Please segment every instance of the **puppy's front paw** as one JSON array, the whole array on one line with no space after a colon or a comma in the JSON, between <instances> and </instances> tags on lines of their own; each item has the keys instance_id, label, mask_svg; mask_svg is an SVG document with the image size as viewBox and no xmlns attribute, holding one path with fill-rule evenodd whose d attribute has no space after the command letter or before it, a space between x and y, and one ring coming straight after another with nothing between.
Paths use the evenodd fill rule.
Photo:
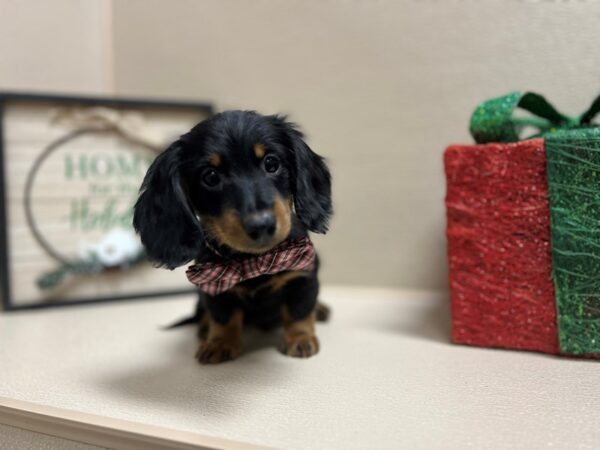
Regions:
<instances>
[{"instance_id":1,"label":"puppy's front paw","mask_svg":"<svg viewBox=\"0 0 600 450\"><path fill-rule=\"evenodd\" d=\"M196 357L201 364L215 364L235 359L241 354L242 348L241 342L234 340L228 340L220 338L214 338L202 342L197 352Z\"/></svg>"},{"instance_id":2,"label":"puppy's front paw","mask_svg":"<svg viewBox=\"0 0 600 450\"><path fill-rule=\"evenodd\" d=\"M319 343L317 337L312 334L295 334L293 335L284 335L280 344L279 349L282 353L288 356L303 358L307 358L316 354L319 350Z\"/></svg>"}]
</instances>

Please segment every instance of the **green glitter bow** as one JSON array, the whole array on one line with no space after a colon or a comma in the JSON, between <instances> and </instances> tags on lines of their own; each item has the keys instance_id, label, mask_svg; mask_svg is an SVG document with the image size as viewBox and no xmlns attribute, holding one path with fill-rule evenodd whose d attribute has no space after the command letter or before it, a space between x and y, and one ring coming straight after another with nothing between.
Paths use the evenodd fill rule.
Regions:
<instances>
[{"instance_id":1,"label":"green glitter bow","mask_svg":"<svg viewBox=\"0 0 600 450\"><path fill-rule=\"evenodd\" d=\"M481 104L473 113L470 130L477 143L518 141L524 127L532 126L540 131L530 137L544 137L547 165L547 174L549 195L553 277L557 315L558 337L561 352L574 355L600 355L600 126L591 122L600 111L600 95L592 104L590 108L577 118L572 118L560 113L539 94L514 92L505 96L489 100ZM514 110L519 107L539 117L514 117Z\"/></svg>"},{"instance_id":2,"label":"green glitter bow","mask_svg":"<svg viewBox=\"0 0 600 450\"><path fill-rule=\"evenodd\" d=\"M556 110L543 96L533 93L513 92L504 96L487 100L478 106L471 117L470 132L477 143L500 142L515 142L521 140L520 134L527 127L535 127L538 132L526 138L540 137L559 130L589 127L593 119L600 111L600 95L581 116L574 118L564 115ZM535 116L517 117L513 114L518 107L529 112Z\"/></svg>"}]
</instances>

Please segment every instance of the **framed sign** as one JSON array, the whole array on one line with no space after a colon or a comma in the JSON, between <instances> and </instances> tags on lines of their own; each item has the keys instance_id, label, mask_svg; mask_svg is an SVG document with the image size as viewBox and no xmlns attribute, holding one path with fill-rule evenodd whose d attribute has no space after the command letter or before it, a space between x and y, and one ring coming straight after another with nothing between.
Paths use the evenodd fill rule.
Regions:
<instances>
[{"instance_id":1,"label":"framed sign","mask_svg":"<svg viewBox=\"0 0 600 450\"><path fill-rule=\"evenodd\" d=\"M4 93L0 93L0 293L4 310L35 308L133 298L153 297L191 291L182 268L172 271L155 269L146 260L142 246L132 227L132 208L145 173L151 162L167 145L200 121L213 114L211 104Z\"/></svg>"}]
</instances>

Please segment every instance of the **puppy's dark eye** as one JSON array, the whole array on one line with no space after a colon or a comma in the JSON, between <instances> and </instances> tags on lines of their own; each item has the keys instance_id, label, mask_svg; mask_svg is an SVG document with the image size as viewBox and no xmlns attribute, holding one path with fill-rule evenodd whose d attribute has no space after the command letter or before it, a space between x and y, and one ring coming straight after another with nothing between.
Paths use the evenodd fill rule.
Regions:
<instances>
[{"instance_id":1,"label":"puppy's dark eye","mask_svg":"<svg viewBox=\"0 0 600 450\"><path fill-rule=\"evenodd\" d=\"M217 186L220 182L221 178L219 174L215 169L209 168L203 172L201 177L204 184L209 187L213 187Z\"/></svg>"},{"instance_id":2,"label":"puppy's dark eye","mask_svg":"<svg viewBox=\"0 0 600 450\"><path fill-rule=\"evenodd\" d=\"M267 155L264 159L263 161L263 165L266 172L271 173L276 173L280 166L280 162L278 158L275 156L271 155Z\"/></svg>"}]
</instances>

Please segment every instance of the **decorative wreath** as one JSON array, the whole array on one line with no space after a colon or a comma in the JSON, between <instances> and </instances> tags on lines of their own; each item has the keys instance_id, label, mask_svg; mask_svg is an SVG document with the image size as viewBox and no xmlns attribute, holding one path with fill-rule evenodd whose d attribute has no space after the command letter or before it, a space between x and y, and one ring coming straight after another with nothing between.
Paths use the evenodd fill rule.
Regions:
<instances>
[{"instance_id":1,"label":"decorative wreath","mask_svg":"<svg viewBox=\"0 0 600 450\"><path fill-rule=\"evenodd\" d=\"M35 178L45 160L54 152L65 144L83 135L112 133L119 136L129 143L144 147L158 155L162 147L157 137L150 136L148 130L143 130L143 118L137 113L125 113L102 107L82 109L72 108L58 110L52 121L65 123L74 129L46 146L34 161L27 175L24 191L24 209L27 224L34 238L47 255L57 262L58 267L41 275L36 281L40 289L50 289L61 283L69 276L88 275L117 270L124 271L146 260L145 252L133 230L121 229L113 229L93 248L88 248L85 255L75 258L64 255L43 236L34 217L31 199Z\"/></svg>"}]
</instances>

